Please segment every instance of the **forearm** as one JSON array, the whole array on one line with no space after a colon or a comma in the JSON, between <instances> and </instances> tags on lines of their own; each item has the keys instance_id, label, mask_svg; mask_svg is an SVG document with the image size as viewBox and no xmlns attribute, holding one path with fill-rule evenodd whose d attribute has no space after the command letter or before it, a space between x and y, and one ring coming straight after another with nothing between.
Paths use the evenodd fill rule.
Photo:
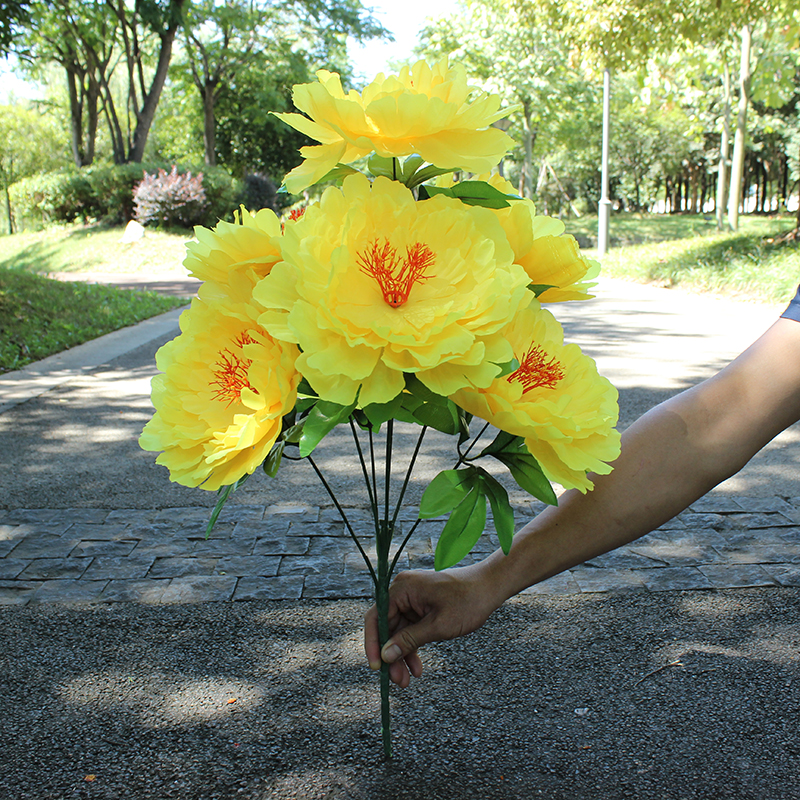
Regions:
<instances>
[{"instance_id":1,"label":"forearm","mask_svg":"<svg viewBox=\"0 0 800 800\"><path fill-rule=\"evenodd\" d=\"M510 557L497 552L474 568L495 606L528 586L638 538L667 521L726 478L737 472L759 449L800 416L800 365L800 324L782 321L719 375L659 405L632 425L623 435L621 454L610 475L595 477L595 489L584 496L574 490L561 496L558 507L546 510L516 534Z\"/></svg>"}]
</instances>

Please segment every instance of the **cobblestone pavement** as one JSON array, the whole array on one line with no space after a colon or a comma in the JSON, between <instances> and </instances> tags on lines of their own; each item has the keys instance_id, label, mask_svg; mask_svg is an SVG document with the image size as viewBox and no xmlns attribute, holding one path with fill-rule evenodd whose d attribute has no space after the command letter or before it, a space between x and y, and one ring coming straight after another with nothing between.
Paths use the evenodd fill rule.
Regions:
<instances>
[{"instance_id":1,"label":"cobblestone pavement","mask_svg":"<svg viewBox=\"0 0 800 800\"><path fill-rule=\"evenodd\" d=\"M236 600L363 597L371 594L371 577L335 508L288 505L260 506L231 505L225 509L209 539L204 535L209 509L173 508L164 510L20 509L0 512L0 604L14 604L136 601L157 604ZM526 591L536 593L559 594L629 590L648 592L764 586L800 586L800 498L754 498L711 495L652 533L624 547L554 577ZM433 567L433 550L444 520L421 521L398 564L400 569ZM374 558L366 509L348 509L348 516L368 555ZM485 535L469 559L482 557L496 547L496 541ZM406 532L416 519L416 508L407 507L399 517ZM540 509L533 505L516 509L519 525Z\"/></svg>"}]
</instances>

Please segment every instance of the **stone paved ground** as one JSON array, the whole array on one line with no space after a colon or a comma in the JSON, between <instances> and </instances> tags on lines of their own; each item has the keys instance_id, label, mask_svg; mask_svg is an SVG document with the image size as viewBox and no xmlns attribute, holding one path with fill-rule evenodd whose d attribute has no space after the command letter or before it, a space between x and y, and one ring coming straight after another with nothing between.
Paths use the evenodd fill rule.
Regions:
<instances>
[{"instance_id":1,"label":"stone paved ground","mask_svg":"<svg viewBox=\"0 0 800 800\"><path fill-rule=\"evenodd\" d=\"M0 511L0 604L15 604L135 601L154 604L260 599L339 598L368 596L371 592L371 578L335 508L288 505L227 507L209 539L204 536L209 509L173 508L163 510L23 509ZM528 590L533 593L562 594L629 590L649 592L765 586L800 586L800 499L731 497L710 495L646 537L552 578ZM432 568L435 543L444 521L428 520L420 523L399 563L399 568ZM351 509L347 512L367 554L374 558L365 509ZM471 560L493 550L497 543L484 536ZM406 532L416 519L416 509L408 506L400 516ZM519 525L539 509L533 505L516 509Z\"/></svg>"}]
</instances>

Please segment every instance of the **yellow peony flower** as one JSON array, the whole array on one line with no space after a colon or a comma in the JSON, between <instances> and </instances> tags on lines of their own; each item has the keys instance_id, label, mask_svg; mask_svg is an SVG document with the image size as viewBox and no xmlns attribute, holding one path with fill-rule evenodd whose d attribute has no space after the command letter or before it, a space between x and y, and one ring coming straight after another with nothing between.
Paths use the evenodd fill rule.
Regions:
<instances>
[{"instance_id":1,"label":"yellow peony flower","mask_svg":"<svg viewBox=\"0 0 800 800\"><path fill-rule=\"evenodd\" d=\"M554 286L538 296L543 303L590 299L589 290L596 284L590 280L599 274L600 264L582 256L575 238L564 234L565 226L561 221L547 216L536 215L534 204L529 199L513 200L509 208L499 209L495 211L505 231L515 255L515 261L523 267L533 284ZM515 194L514 186L497 175L488 178L488 182L506 194Z\"/></svg>"},{"instance_id":2,"label":"yellow peony flower","mask_svg":"<svg viewBox=\"0 0 800 800\"><path fill-rule=\"evenodd\" d=\"M528 277L520 267L512 264L512 253L496 217L487 209L469 207L455 199L438 196L418 203L403 184L379 177L372 185L364 175L346 177L342 189L329 188L284 235L283 258L255 288L253 297L268 310L258 320L273 337L298 344L302 353L296 365L322 398L342 404L353 402L360 388L359 401L362 405L392 400L404 387L404 372L413 372L432 390L445 396L466 385L488 386L499 371L496 364L510 362L514 353L500 332L529 300Z\"/></svg>"},{"instance_id":3,"label":"yellow peony flower","mask_svg":"<svg viewBox=\"0 0 800 800\"><path fill-rule=\"evenodd\" d=\"M212 230L198 226L194 228L197 241L187 242L187 255L183 263L191 275L219 287L227 287L238 275L248 280L252 287L258 279L265 276L280 258L281 222L272 210L266 208L252 214L241 207L239 211L234 213L235 223L220 221Z\"/></svg>"},{"instance_id":4,"label":"yellow peony flower","mask_svg":"<svg viewBox=\"0 0 800 800\"><path fill-rule=\"evenodd\" d=\"M521 365L514 373L497 379L486 389L465 389L453 394L450 398L467 411L512 434L524 437L527 448L538 461L547 477L567 488L577 488L584 492L594 485L586 476L587 471L605 475L613 469L608 465L619 456L619 435L614 428L618 417L617 391L609 381L597 373L595 363L574 344L564 345L561 327L552 315L535 304L518 315L505 332Z\"/></svg>"},{"instance_id":5,"label":"yellow peony flower","mask_svg":"<svg viewBox=\"0 0 800 800\"><path fill-rule=\"evenodd\" d=\"M182 334L157 351L157 364L162 373L152 380L152 400L157 412L141 433L139 443L144 450L162 451L156 462L169 468L171 480L187 486L215 490L253 472L265 459L281 430L281 418L294 407L300 375L293 366L298 353L296 347L275 341L255 321L260 309L245 303L209 303L197 297L180 319Z\"/></svg>"},{"instance_id":6,"label":"yellow peony flower","mask_svg":"<svg viewBox=\"0 0 800 800\"><path fill-rule=\"evenodd\" d=\"M496 165L514 143L510 136L490 125L508 114L509 109L501 110L499 96L479 92L468 85L465 70L461 65L451 65L445 57L431 68L424 60L403 68L398 76L380 74L360 94L352 90L345 94L338 74L322 70L317 73L318 82L294 86L293 103L311 119L295 113L277 113L278 118L322 144L300 149L306 161L287 175L284 184L289 192L297 193L315 183L339 163L348 164L373 152L384 157L400 157L415 153L440 168L484 172Z\"/></svg>"}]
</instances>

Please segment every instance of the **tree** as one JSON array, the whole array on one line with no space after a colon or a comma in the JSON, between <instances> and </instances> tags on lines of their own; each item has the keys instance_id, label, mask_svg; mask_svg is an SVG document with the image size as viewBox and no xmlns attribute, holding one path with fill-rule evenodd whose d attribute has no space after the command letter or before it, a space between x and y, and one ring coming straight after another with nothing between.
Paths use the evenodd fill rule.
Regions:
<instances>
[{"instance_id":1,"label":"tree","mask_svg":"<svg viewBox=\"0 0 800 800\"><path fill-rule=\"evenodd\" d=\"M30 22L29 0L5 0L0 6L0 57L9 54L12 50L21 28Z\"/></svg>"},{"instance_id":2,"label":"tree","mask_svg":"<svg viewBox=\"0 0 800 800\"><path fill-rule=\"evenodd\" d=\"M118 21L120 36L124 46L125 63L127 74L127 109L134 111L135 125L132 134L123 134L114 105L108 81L104 82L106 106L112 117L112 137L118 162L127 161L138 163L142 161L148 136L167 76L175 38L181 23L183 8L188 0L136 0L132 8L125 0L106 0ZM148 58L147 46L154 48L151 57L156 61L149 83L146 78L146 62ZM123 156L123 148L127 144L127 155Z\"/></svg>"},{"instance_id":3,"label":"tree","mask_svg":"<svg viewBox=\"0 0 800 800\"><path fill-rule=\"evenodd\" d=\"M97 2L76 4L70 0L54 0L50 3L38 2L31 6L30 26L26 32L22 44L30 61L29 70L42 72L47 63L55 63L63 69L66 80L69 102L70 133L73 162L79 167L91 165L94 159L101 98L101 76L113 72L116 27L103 3Z\"/></svg>"},{"instance_id":4,"label":"tree","mask_svg":"<svg viewBox=\"0 0 800 800\"><path fill-rule=\"evenodd\" d=\"M752 61L752 40L754 27L760 27L768 39L770 35L798 38L798 10L796 0L716 0L715 4L702 0L608 0L600 4L595 0L511 0L512 4L534 17L545 14L568 30L577 47L595 61L611 66L642 64L647 55L674 51L679 41L694 45L716 46L720 43L738 41L740 57L736 124L728 207L728 225L735 230L738 226L747 130L747 112L751 101L750 92L755 67ZM719 182L725 181L725 165L720 158Z\"/></svg>"},{"instance_id":5,"label":"tree","mask_svg":"<svg viewBox=\"0 0 800 800\"><path fill-rule=\"evenodd\" d=\"M246 70L239 71L221 88L215 107L216 129L216 152L220 161L233 173L241 175L248 171L261 172L278 179L301 162L299 148L313 143L307 137L284 124L270 111L294 111L291 97L293 84L308 82L311 78L305 57L284 43L258 52Z\"/></svg>"},{"instance_id":6,"label":"tree","mask_svg":"<svg viewBox=\"0 0 800 800\"><path fill-rule=\"evenodd\" d=\"M279 51L288 43L299 52L305 52L309 61L328 61L331 54L343 45L345 37L350 36L358 40L385 35L386 31L367 15L358 0L330 0L326 4L313 0L298 0L281 4L264 0L231 0L224 4L209 0L199 0L186 7L184 14L185 65L202 100L205 155L206 164L216 164L216 123L215 106L226 85L240 72L250 68L264 51Z\"/></svg>"},{"instance_id":7,"label":"tree","mask_svg":"<svg viewBox=\"0 0 800 800\"><path fill-rule=\"evenodd\" d=\"M137 0L132 3L121 0L40 0L31 3L31 15L22 46L35 66L55 62L64 70L68 85L74 160L79 167L92 164L98 117L105 116L111 138L113 158L116 163L141 162L150 130L166 79L174 40L181 22L181 11L187 0ZM124 108L120 112L114 80L123 79ZM124 78L116 73L120 61L124 69Z\"/></svg>"},{"instance_id":8,"label":"tree","mask_svg":"<svg viewBox=\"0 0 800 800\"><path fill-rule=\"evenodd\" d=\"M14 218L9 190L11 185L22 178L56 167L63 160L64 154L60 153L58 125L48 113L43 114L26 105L0 106L0 188L3 194L7 223L7 232L12 235L15 230Z\"/></svg>"},{"instance_id":9,"label":"tree","mask_svg":"<svg viewBox=\"0 0 800 800\"><path fill-rule=\"evenodd\" d=\"M480 80L484 89L500 94L508 103L521 105L520 122L523 154L520 190L527 198L533 196L533 156L538 137L557 124L581 80L568 66L569 51L565 41L556 30L545 26L525 24L516 10L497 0L475 0L464 9L463 13L435 21L421 32L419 54L433 59L449 54L468 68L471 77Z\"/></svg>"}]
</instances>

